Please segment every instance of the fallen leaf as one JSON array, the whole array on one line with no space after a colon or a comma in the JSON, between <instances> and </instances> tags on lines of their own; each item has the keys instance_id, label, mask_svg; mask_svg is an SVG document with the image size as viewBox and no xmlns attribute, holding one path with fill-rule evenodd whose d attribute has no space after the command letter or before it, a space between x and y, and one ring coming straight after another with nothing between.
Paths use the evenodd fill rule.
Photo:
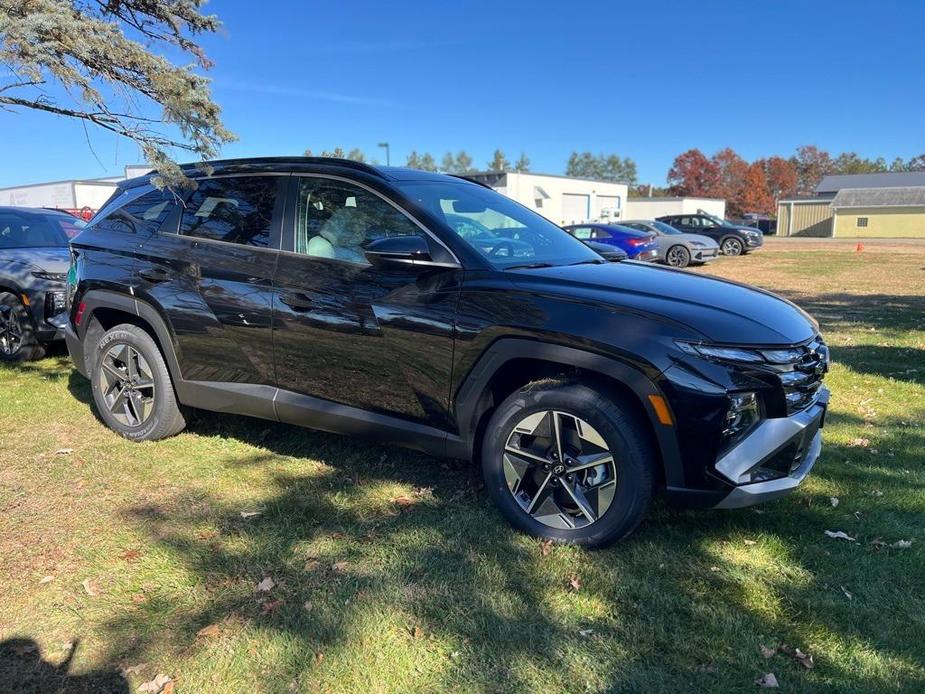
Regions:
<instances>
[{"instance_id":1,"label":"fallen leaf","mask_svg":"<svg viewBox=\"0 0 925 694\"><path fill-rule=\"evenodd\" d=\"M281 599L279 599L263 604L262 609L262 614L269 614L274 612L285 602Z\"/></svg>"},{"instance_id":2,"label":"fallen leaf","mask_svg":"<svg viewBox=\"0 0 925 694\"><path fill-rule=\"evenodd\" d=\"M168 681L161 690L161 694L173 694L175 685L174 681Z\"/></svg>"},{"instance_id":3,"label":"fallen leaf","mask_svg":"<svg viewBox=\"0 0 925 694\"><path fill-rule=\"evenodd\" d=\"M768 673L754 680L754 684L761 688L778 688L779 684L776 676L772 673Z\"/></svg>"},{"instance_id":4,"label":"fallen leaf","mask_svg":"<svg viewBox=\"0 0 925 694\"><path fill-rule=\"evenodd\" d=\"M126 667L121 670L122 674L126 676L138 674L147 667L147 663L142 663L135 665Z\"/></svg>"},{"instance_id":5,"label":"fallen leaf","mask_svg":"<svg viewBox=\"0 0 925 694\"><path fill-rule=\"evenodd\" d=\"M320 566L320 562L315 559L310 559L305 563L304 567L304 571L309 572L313 572L317 570Z\"/></svg>"},{"instance_id":6,"label":"fallen leaf","mask_svg":"<svg viewBox=\"0 0 925 694\"><path fill-rule=\"evenodd\" d=\"M143 683L138 687L138 691L144 692L148 692L152 694L159 694L171 680L170 676L163 674L158 674L153 680Z\"/></svg>"},{"instance_id":7,"label":"fallen leaf","mask_svg":"<svg viewBox=\"0 0 925 694\"><path fill-rule=\"evenodd\" d=\"M303 604L303 608L307 611L311 611L313 606L312 602L311 601L307 601Z\"/></svg>"},{"instance_id":8,"label":"fallen leaf","mask_svg":"<svg viewBox=\"0 0 925 694\"><path fill-rule=\"evenodd\" d=\"M212 624L200 629L197 633L197 637L205 638L209 638L219 636L221 632L221 627L217 624Z\"/></svg>"},{"instance_id":9,"label":"fallen leaf","mask_svg":"<svg viewBox=\"0 0 925 694\"><path fill-rule=\"evenodd\" d=\"M69 455L74 452L72 448L60 448L55 451L55 455L59 455L64 456Z\"/></svg>"},{"instance_id":10,"label":"fallen leaf","mask_svg":"<svg viewBox=\"0 0 925 694\"><path fill-rule=\"evenodd\" d=\"M848 447L857 447L866 448L870 446L870 440L866 438L855 438L848 443Z\"/></svg>"},{"instance_id":11,"label":"fallen leaf","mask_svg":"<svg viewBox=\"0 0 925 694\"><path fill-rule=\"evenodd\" d=\"M837 507L838 506L840 502L838 497L830 497L830 503L833 508Z\"/></svg>"},{"instance_id":12,"label":"fallen leaf","mask_svg":"<svg viewBox=\"0 0 925 694\"><path fill-rule=\"evenodd\" d=\"M847 590L844 586L840 586L841 589L847 599L852 600L853 598L853 594Z\"/></svg>"},{"instance_id":13,"label":"fallen leaf","mask_svg":"<svg viewBox=\"0 0 925 694\"><path fill-rule=\"evenodd\" d=\"M392 501L396 504L404 508L410 507L416 503L414 499L405 495L395 497Z\"/></svg>"},{"instance_id":14,"label":"fallen leaf","mask_svg":"<svg viewBox=\"0 0 925 694\"><path fill-rule=\"evenodd\" d=\"M884 493L880 490L872 490L871 495L878 497L882 497Z\"/></svg>"},{"instance_id":15,"label":"fallen leaf","mask_svg":"<svg viewBox=\"0 0 925 694\"><path fill-rule=\"evenodd\" d=\"M760 648L762 655L765 659L769 659L774 656L777 652L777 648L769 648L763 645L760 645Z\"/></svg>"},{"instance_id":16,"label":"fallen leaf","mask_svg":"<svg viewBox=\"0 0 925 694\"><path fill-rule=\"evenodd\" d=\"M336 540L344 539L346 535L342 532L338 532L331 533L330 538Z\"/></svg>"},{"instance_id":17,"label":"fallen leaf","mask_svg":"<svg viewBox=\"0 0 925 694\"><path fill-rule=\"evenodd\" d=\"M720 570L721 569L717 566L711 566L710 569L711 572L719 572Z\"/></svg>"},{"instance_id":18,"label":"fallen leaf","mask_svg":"<svg viewBox=\"0 0 925 694\"><path fill-rule=\"evenodd\" d=\"M911 547L912 544L912 540L900 540L889 545L893 548L904 549Z\"/></svg>"},{"instance_id":19,"label":"fallen leaf","mask_svg":"<svg viewBox=\"0 0 925 694\"><path fill-rule=\"evenodd\" d=\"M539 545L541 556L548 556L552 548L552 544L553 544L551 540L547 539L540 542Z\"/></svg>"},{"instance_id":20,"label":"fallen leaf","mask_svg":"<svg viewBox=\"0 0 925 694\"><path fill-rule=\"evenodd\" d=\"M580 578L576 575L571 575L570 579L568 584L573 591L579 591L582 585Z\"/></svg>"},{"instance_id":21,"label":"fallen leaf","mask_svg":"<svg viewBox=\"0 0 925 694\"><path fill-rule=\"evenodd\" d=\"M142 604L147 601L147 597L142 593L138 593L133 595L131 599L134 604Z\"/></svg>"},{"instance_id":22,"label":"fallen leaf","mask_svg":"<svg viewBox=\"0 0 925 694\"><path fill-rule=\"evenodd\" d=\"M808 669L812 669L815 664L812 655L806 654L802 652L798 647L792 653L793 658L797 660L804 668Z\"/></svg>"},{"instance_id":23,"label":"fallen leaf","mask_svg":"<svg viewBox=\"0 0 925 694\"><path fill-rule=\"evenodd\" d=\"M54 580L55 577L51 575L46 575L38 582L41 584L46 584Z\"/></svg>"},{"instance_id":24,"label":"fallen leaf","mask_svg":"<svg viewBox=\"0 0 925 694\"><path fill-rule=\"evenodd\" d=\"M750 546L756 545L756 541L754 540L749 539L745 539L744 542L745 545Z\"/></svg>"},{"instance_id":25,"label":"fallen leaf","mask_svg":"<svg viewBox=\"0 0 925 694\"><path fill-rule=\"evenodd\" d=\"M318 651L314 654L314 658L315 662L316 665L322 663L325 657L323 652Z\"/></svg>"},{"instance_id":26,"label":"fallen leaf","mask_svg":"<svg viewBox=\"0 0 925 694\"><path fill-rule=\"evenodd\" d=\"M842 531L835 531L825 530L824 533L829 537L835 539L843 539L854 543L857 539L848 535Z\"/></svg>"},{"instance_id":27,"label":"fallen leaf","mask_svg":"<svg viewBox=\"0 0 925 694\"><path fill-rule=\"evenodd\" d=\"M84 580L81 584L87 594L91 596L97 596L100 594L100 590L96 582L88 578Z\"/></svg>"},{"instance_id":28,"label":"fallen leaf","mask_svg":"<svg viewBox=\"0 0 925 694\"><path fill-rule=\"evenodd\" d=\"M241 518L246 519L262 515L262 511L243 511L240 514Z\"/></svg>"},{"instance_id":29,"label":"fallen leaf","mask_svg":"<svg viewBox=\"0 0 925 694\"><path fill-rule=\"evenodd\" d=\"M259 592L267 592L271 590L276 585L271 577L266 577L256 585L256 590Z\"/></svg>"},{"instance_id":30,"label":"fallen leaf","mask_svg":"<svg viewBox=\"0 0 925 694\"><path fill-rule=\"evenodd\" d=\"M345 561L341 561L333 563L331 569L337 573L345 573L349 570L350 566L349 562Z\"/></svg>"},{"instance_id":31,"label":"fallen leaf","mask_svg":"<svg viewBox=\"0 0 925 694\"><path fill-rule=\"evenodd\" d=\"M420 626L415 625L412 630L412 635L414 639L419 639L423 637L424 633Z\"/></svg>"},{"instance_id":32,"label":"fallen leaf","mask_svg":"<svg viewBox=\"0 0 925 694\"><path fill-rule=\"evenodd\" d=\"M119 555L120 559L131 562L139 558L140 556L140 552L136 550L128 550Z\"/></svg>"},{"instance_id":33,"label":"fallen leaf","mask_svg":"<svg viewBox=\"0 0 925 694\"><path fill-rule=\"evenodd\" d=\"M583 637L587 637L593 634L595 630L588 628L590 629L580 629L579 631L579 635Z\"/></svg>"}]
</instances>

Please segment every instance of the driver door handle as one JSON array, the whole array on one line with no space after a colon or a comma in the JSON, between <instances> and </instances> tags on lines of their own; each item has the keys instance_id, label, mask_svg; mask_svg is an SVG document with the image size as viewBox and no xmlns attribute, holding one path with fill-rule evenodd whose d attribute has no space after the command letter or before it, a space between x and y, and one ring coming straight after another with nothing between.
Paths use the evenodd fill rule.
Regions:
<instances>
[{"instance_id":1,"label":"driver door handle","mask_svg":"<svg viewBox=\"0 0 925 694\"><path fill-rule=\"evenodd\" d=\"M280 301L296 311L305 311L310 310L313 306L312 298L305 294L300 292L298 293L286 293L281 296Z\"/></svg>"}]
</instances>

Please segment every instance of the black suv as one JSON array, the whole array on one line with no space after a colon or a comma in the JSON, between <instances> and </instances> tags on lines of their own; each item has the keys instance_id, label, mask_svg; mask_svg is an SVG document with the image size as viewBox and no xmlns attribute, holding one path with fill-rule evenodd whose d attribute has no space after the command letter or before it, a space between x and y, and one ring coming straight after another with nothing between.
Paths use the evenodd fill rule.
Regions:
<instances>
[{"instance_id":1,"label":"black suv","mask_svg":"<svg viewBox=\"0 0 925 694\"><path fill-rule=\"evenodd\" d=\"M185 406L254 416L350 435L369 435L431 454L480 460L489 494L507 518L524 531L562 541L598 545L623 537L638 525L657 490L688 503L729 509L780 496L798 486L819 456L828 393L821 382L829 358L814 321L796 306L771 294L734 283L641 264L610 263L546 219L481 184L445 175L319 158L282 158L213 162L208 172L186 168L198 187L184 193L156 190L146 177L125 182L72 245L67 344L77 368L91 379L94 400L103 421L126 438L153 441L183 430Z\"/></svg>"},{"instance_id":2,"label":"black suv","mask_svg":"<svg viewBox=\"0 0 925 694\"><path fill-rule=\"evenodd\" d=\"M710 237L718 243L723 254L729 256L737 256L759 250L763 244L763 235L761 231L749 226L737 225L723 219L707 214L686 214L657 217L657 220L668 224L686 233L694 233Z\"/></svg>"}]
</instances>

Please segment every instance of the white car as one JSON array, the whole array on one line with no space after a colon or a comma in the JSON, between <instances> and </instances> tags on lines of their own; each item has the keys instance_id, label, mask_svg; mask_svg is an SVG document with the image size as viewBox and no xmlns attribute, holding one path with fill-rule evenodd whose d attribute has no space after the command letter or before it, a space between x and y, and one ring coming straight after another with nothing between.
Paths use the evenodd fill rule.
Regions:
<instances>
[{"instance_id":1,"label":"white car","mask_svg":"<svg viewBox=\"0 0 925 694\"><path fill-rule=\"evenodd\" d=\"M633 229L655 233L658 246L658 256L657 261L674 267L682 268L692 264L699 265L712 261L720 255L719 245L712 239L702 235L687 233L681 231L663 222L652 220L621 220L619 224Z\"/></svg>"}]
</instances>

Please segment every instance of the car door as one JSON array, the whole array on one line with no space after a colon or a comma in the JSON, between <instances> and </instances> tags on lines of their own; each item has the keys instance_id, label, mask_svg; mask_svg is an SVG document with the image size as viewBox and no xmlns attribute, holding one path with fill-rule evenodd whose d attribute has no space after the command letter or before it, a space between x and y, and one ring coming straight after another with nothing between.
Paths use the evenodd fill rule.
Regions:
<instances>
[{"instance_id":1,"label":"car door","mask_svg":"<svg viewBox=\"0 0 925 694\"><path fill-rule=\"evenodd\" d=\"M275 385L271 329L274 297L272 281L278 257L279 233L288 176L266 175L244 175L200 179L195 190L180 200L179 211L170 228L163 228L138 250L139 295L165 312L174 332L183 379L211 382Z\"/></svg>"},{"instance_id":2,"label":"car door","mask_svg":"<svg viewBox=\"0 0 925 694\"><path fill-rule=\"evenodd\" d=\"M277 296L274 337L279 388L323 401L313 404L297 397L279 397L277 406L281 420L306 424L331 402L442 428L449 426L447 414L453 355L453 332L460 273L457 268L406 265L374 266L365 259L364 247L380 238L396 236L423 236L430 245L439 243L386 197L362 184L327 176L303 175L292 177L284 247L275 278Z\"/></svg>"}]
</instances>

